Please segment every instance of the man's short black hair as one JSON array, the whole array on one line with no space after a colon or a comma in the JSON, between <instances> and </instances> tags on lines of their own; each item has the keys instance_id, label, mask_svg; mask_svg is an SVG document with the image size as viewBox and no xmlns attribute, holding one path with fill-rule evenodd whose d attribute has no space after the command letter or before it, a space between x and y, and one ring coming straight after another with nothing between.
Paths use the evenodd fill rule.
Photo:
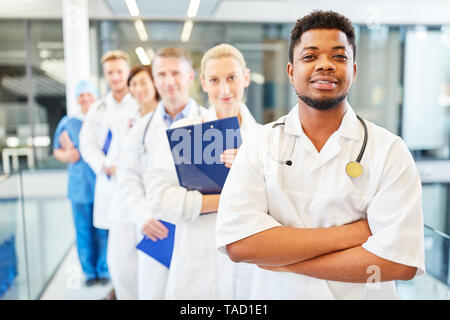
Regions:
<instances>
[{"instance_id":1,"label":"man's short black hair","mask_svg":"<svg viewBox=\"0 0 450 320\"><path fill-rule=\"evenodd\" d=\"M304 32L313 29L337 29L346 34L347 38L353 49L353 59L355 62L356 55L355 32L352 24L350 20L344 16L333 11L326 11L316 10L311 13L298 20L291 31L291 34L289 48L289 61L293 64L293 57L294 49Z\"/></svg>"}]
</instances>

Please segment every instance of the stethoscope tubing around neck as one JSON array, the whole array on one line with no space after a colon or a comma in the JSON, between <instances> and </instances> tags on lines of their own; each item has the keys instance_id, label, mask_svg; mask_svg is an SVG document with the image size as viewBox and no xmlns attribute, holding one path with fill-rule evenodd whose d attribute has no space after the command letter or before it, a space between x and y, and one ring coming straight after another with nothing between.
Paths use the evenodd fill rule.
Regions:
<instances>
[{"instance_id":1,"label":"stethoscope tubing around neck","mask_svg":"<svg viewBox=\"0 0 450 320\"><path fill-rule=\"evenodd\" d=\"M141 154L145 154L146 152L145 140L147 133L148 130L155 114L158 110L158 108L156 108L151 115L148 120L144 129L143 135L142 135L140 151ZM200 106L196 105L197 109L198 116L200 117L201 115L201 111ZM191 106L192 108L192 105Z\"/></svg>"},{"instance_id":2,"label":"stethoscope tubing around neck","mask_svg":"<svg viewBox=\"0 0 450 320\"><path fill-rule=\"evenodd\" d=\"M368 137L368 131L367 126L364 120L358 115L356 115L357 118L361 123L363 127L364 131L364 137L362 146L357 158L354 162L355 162L361 167L361 171L362 171L362 167L360 165L360 163L364 154L367 145ZM287 159L285 160L281 160L275 157L275 154L273 144L273 134L271 134L270 145L272 149L272 156L271 154L272 159L279 163L280 164L284 164L288 166L291 166L293 162L292 162L291 158L294 152L297 139L294 139L294 143L290 153ZM272 129L274 129L278 127L285 126L286 122L286 117L285 117L282 122L278 122L272 125Z\"/></svg>"},{"instance_id":3,"label":"stethoscope tubing around neck","mask_svg":"<svg viewBox=\"0 0 450 320\"><path fill-rule=\"evenodd\" d=\"M356 116L361 123L364 129L364 138L362 146L359 154L356 160L356 162L360 163L361 160L366 148L368 137L368 131L367 126L364 120L358 115L356 115Z\"/></svg>"}]
</instances>

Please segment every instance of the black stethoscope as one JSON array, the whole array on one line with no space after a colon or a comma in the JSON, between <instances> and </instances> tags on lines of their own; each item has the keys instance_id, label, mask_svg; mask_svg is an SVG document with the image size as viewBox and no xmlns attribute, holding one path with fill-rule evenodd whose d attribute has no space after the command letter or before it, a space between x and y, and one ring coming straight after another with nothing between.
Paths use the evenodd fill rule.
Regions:
<instances>
[{"instance_id":1,"label":"black stethoscope","mask_svg":"<svg viewBox=\"0 0 450 320\"><path fill-rule=\"evenodd\" d=\"M147 150L146 146L145 145L145 138L147 134L147 132L149 128L153 118L158 108L156 108L151 115L146 124L141 141L141 144L139 149L139 153L142 155L146 154ZM199 106L197 106L198 116L201 116L201 111Z\"/></svg>"},{"instance_id":2,"label":"black stethoscope","mask_svg":"<svg viewBox=\"0 0 450 320\"><path fill-rule=\"evenodd\" d=\"M345 170L348 176L354 178L361 177L363 169L360 162L364 153L367 144L368 136L368 130L365 122L360 116L356 115L358 119L361 123L364 129L364 138L362 146L358 156L356 160L348 162L345 168ZM271 156L273 160L277 161L278 163L288 165L286 166L290 166L294 163L290 159L295 149L296 139L294 139L294 143L291 151L289 156L287 160L280 160L274 157L274 151ZM272 125L272 128L275 128L279 126L285 126L285 118L283 122L276 123ZM270 143L273 152L273 135L271 135L271 141Z\"/></svg>"}]
</instances>

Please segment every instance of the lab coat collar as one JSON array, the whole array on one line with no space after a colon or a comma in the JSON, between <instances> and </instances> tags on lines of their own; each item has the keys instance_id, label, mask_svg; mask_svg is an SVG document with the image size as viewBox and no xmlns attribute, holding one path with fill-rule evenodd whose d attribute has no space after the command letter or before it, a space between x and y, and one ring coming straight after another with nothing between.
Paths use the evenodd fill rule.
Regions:
<instances>
[{"instance_id":1,"label":"lab coat collar","mask_svg":"<svg viewBox=\"0 0 450 320\"><path fill-rule=\"evenodd\" d=\"M78 112L71 117L81 120L79 121L84 121L85 117L85 113L84 115L81 111L79 112Z\"/></svg>"},{"instance_id":2,"label":"lab coat collar","mask_svg":"<svg viewBox=\"0 0 450 320\"><path fill-rule=\"evenodd\" d=\"M340 126L338 130L338 134L342 137L351 139L356 141L360 139L360 128L361 124L357 118L355 113L351 106L347 103L347 109L345 113Z\"/></svg>"},{"instance_id":3,"label":"lab coat collar","mask_svg":"<svg viewBox=\"0 0 450 320\"><path fill-rule=\"evenodd\" d=\"M162 101L160 100L157 105L154 111L152 112L155 112L155 116L156 115L162 115L162 111L162 110L164 107ZM162 118L162 116L161 116L161 120Z\"/></svg>"},{"instance_id":4,"label":"lab coat collar","mask_svg":"<svg viewBox=\"0 0 450 320\"><path fill-rule=\"evenodd\" d=\"M184 115L179 119L183 119L192 117L200 114L200 108L196 101L192 98L190 96L187 104L179 114L180 114ZM164 115L168 114L167 113L164 107L162 99L158 104L156 110L161 116L164 120Z\"/></svg>"},{"instance_id":5,"label":"lab coat collar","mask_svg":"<svg viewBox=\"0 0 450 320\"><path fill-rule=\"evenodd\" d=\"M193 98L189 98L189 100L188 104L190 105L189 107L189 111L187 117L190 118L197 116L201 116L201 109L199 105L197 103Z\"/></svg>"},{"instance_id":6,"label":"lab coat collar","mask_svg":"<svg viewBox=\"0 0 450 320\"><path fill-rule=\"evenodd\" d=\"M304 135L304 131L303 131L299 117L298 108L298 104L296 104L287 115L285 119L284 118L285 124L285 133L288 134L296 136L300 136ZM280 120L276 121L279 122L283 122Z\"/></svg>"},{"instance_id":7,"label":"lab coat collar","mask_svg":"<svg viewBox=\"0 0 450 320\"><path fill-rule=\"evenodd\" d=\"M157 105L154 111L152 112L156 115L154 115L154 119L152 121L159 123L159 122L164 123L165 123L164 118L165 111L164 106L162 100L160 100ZM150 113L145 116L149 116L153 113ZM166 125L167 127L167 124Z\"/></svg>"},{"instance_id":8,"label":"lab coat collar","mask_svg":"<svg viewBox=\"0 0 450 320\"><path fill-rule=\"evenodd\" d=\"M112 104L117 105L121 105L135 102L134 99L129 92L126 94L120 102L118 102L114 99L112 91L109 91L106 96L105 99L105 100L108 105Z\"/></svg>"},{"instance_id":9,"label":"lab coat collar","mask_svg":"<svg viewBox=\"0 0 450 320\"><path fill-rule=\"evenodd\" d=\"M359 128L360 124L351 106L347 103L347 109L345 113L340 126L337 131L338 135L342 137L351 139L356 140L360 140ZM298 105L297 103L291 110L286 117L285 122L285 133L297 136L305 135L299 118Z\"/></svg>"},{"instance_id":10,"label":"lab coat collar","mask_svg":"<svg viewBox=\"0 0 450 320\"><path fill-rule=\"evenodd\" d=\"M241 117L241 129L246 130L252 126L256 125L257 123L253 116L250 112L247 106L243 103L241 103L240 113Z\"/></svg>"}]
</instances>

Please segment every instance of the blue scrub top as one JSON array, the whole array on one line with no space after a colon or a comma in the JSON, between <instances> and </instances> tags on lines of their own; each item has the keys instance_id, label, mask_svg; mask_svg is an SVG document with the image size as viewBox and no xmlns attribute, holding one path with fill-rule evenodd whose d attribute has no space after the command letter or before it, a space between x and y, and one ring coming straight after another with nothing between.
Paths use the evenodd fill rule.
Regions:
<instances>
[{"instance_id":1,"label":"blue scrub top","mask_svg":"<svg viewBox=\"0 0 450 320\"><path fill-rule=\"evenodd\" d=\"M68 164L68 197L73 203L89 204L94 202L95 181L96 177L89 165L84 161L80 154L80 158L77 162ZM63 131L67 132L76 149L79 151L79 135L81 128L83 122L79 119L74 117L70 118L64 116L60 121L55 131L53 148L56 149L62 148L58 138Z\"/></svg>"}]
</instances>

